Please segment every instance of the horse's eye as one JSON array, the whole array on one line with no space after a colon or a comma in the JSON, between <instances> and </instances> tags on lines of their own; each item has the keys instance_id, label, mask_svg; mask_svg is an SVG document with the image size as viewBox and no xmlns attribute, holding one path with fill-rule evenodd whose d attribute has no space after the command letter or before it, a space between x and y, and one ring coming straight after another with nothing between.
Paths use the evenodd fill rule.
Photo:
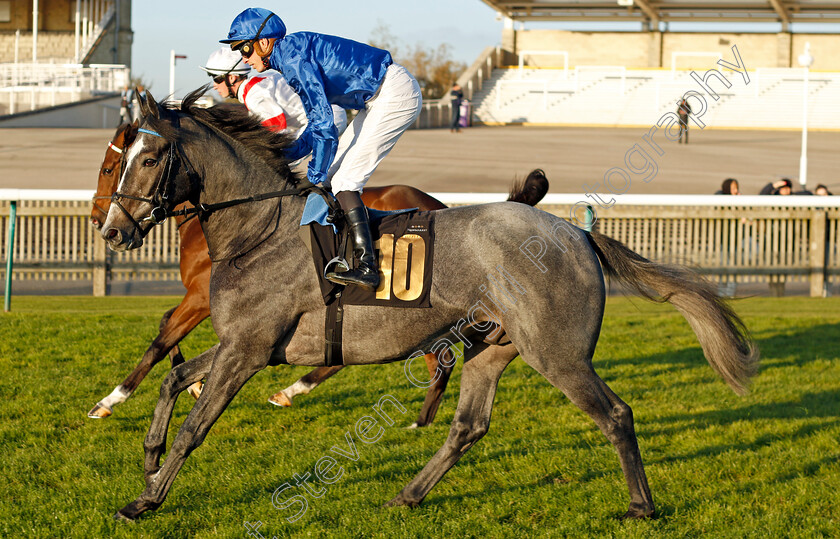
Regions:
<instances>
[{"instance_id":1,"label":"horse's eye","mask_svg":"<svg viewBox=\"0 0 840 539\"><path fill-rule=\"evenodd\" d=\"M102 172L106 175L112 175L110 174L114 171L110 168L104 168Z\"/></svg>"},{"instance_id":2,"label":"horse's eye","mask_svg":"<svg viewBox=\"0 0 840 539\"><path fill-rule=\"evenodd\" d=\"M155 166L157 164L157 160L155 159L149 158L144 161L144 166L149 167Z\"/></svg>"}]
</instances>

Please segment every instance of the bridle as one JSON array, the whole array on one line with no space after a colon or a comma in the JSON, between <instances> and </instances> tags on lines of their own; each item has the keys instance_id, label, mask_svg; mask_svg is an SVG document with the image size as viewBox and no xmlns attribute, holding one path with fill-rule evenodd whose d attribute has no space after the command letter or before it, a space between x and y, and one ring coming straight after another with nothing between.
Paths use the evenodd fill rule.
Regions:
<instances>
[{"instance_id":1,"label":"bridle","mask_svg":"<svg viewBox=\"0 0 840 539\"><path fill-rule=\"evenodd\" d=\"M116 192L111 196L111 203L115 205L125 214L141 237L145 238L154 226L163 222L170 217L183 216L189 219L197 216L200 221L206 221L212 213L241 204L288 196L300 196L310 193L316 193L324 199L329 208L329 215L327 219L330 223L339 222L343 217L343 212L335 199L330 192L316 184L309 183L295 188L259 194L237 199L211 204L193 202L194 206L177 210L167 209L172 199L174 186L173 181L182 165L193 186L201 180L180 150L177 142L170 142L167 161L156 182L151 197L142 197ZM138 222L122 204L121 199L141 201L152 206L150 214ZM166 138L156 132L148 129L140 128L137 133L144 133L161 138ZM152 223L144 229L141 225L144 223ZM177 129L178 119L176 115L175 120Z\"/></svg>"},{"instance_id":2,"label":"bridle","mask_svg":"<svg viewBox=\"0 0 840 539\"><path fill-rule=\"evenodd\" d=\"M92 196L92 203L94 207L107 216L108 211L98 204L97 200L111 200L113 196L110 195L106 196ZM112 141L108 141L108 148L121 155L123 154L125 148L120 148L114 145Z\"/></svg>"},{"instance_id":3,"label":"bridle","mask_svg":"<svg viewBox=\"0 0 840 539\"><path fill-rule=\"evenodd\" d=\"M173 180L179 169L183 166L187 175L192 182L197 180L197 176L189 165L189 161L182 155L177 142L170 142L166 163L156 181L151 197L142 197L121 193L117 191L110 197L111 203L121 210L132 224L142 239L150 232L154 225L162 223L169 217L180 214L166 209L172 199L174 184ZM152 208L148 216L138 222L122 204L120 200L134 200L149 204ZM152 130L140 128L137 133L144 133L162 138L163 136ZM144 228L141 223L152 223Z\"/></svg>"}]
</instances>

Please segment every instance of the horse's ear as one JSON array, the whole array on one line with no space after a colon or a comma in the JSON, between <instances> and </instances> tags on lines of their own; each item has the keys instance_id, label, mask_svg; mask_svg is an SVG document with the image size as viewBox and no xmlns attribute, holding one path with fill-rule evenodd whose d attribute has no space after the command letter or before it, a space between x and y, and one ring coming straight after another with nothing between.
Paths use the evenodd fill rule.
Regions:
<instances>
[{"instance_id":1,"label":"horse's ear","mask_svg":"<svg viewBox=\"0 0 840 539\"><path fill-rule=\"evenodd\" d=\"M159 106L151 94L147 89L146 94L146 101L149 112L155 119L160 119L160 113Z\"/></svg>"},{"instance_id":2,"label":"horse's ear","mask_svg":"<svg viewBox=\"0 0 840 539\"><path fill-rule=\"evenodd\" d=\"M133 123L129 125L125 132L124 139L124 147L127 147L133 143L138 133L139 125L139 118L133 122Z\"/></svg>"},{"instance_id":3,"label":"horse's ear","mask_svg":"<svg viewBox=\"0 0 840 539\"><path fill-rule=\"evenodd\" d=\"M150 112L147 104L145 95L138 89L140 88L135 88L134 92L136 97L138 101L140 112L140 116L143 117L147 116Z\"/></svg>"}]
</instances>

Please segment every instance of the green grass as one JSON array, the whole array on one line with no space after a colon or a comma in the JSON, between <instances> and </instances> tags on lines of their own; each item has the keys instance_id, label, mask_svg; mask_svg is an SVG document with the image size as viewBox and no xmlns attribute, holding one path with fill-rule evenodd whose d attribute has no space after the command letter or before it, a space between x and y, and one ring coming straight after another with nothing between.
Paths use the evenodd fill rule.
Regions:
<instances>
[{"instance_id":1,"label":"green grass","mask_svg":"<svg viewBox=\"0 0 840 539\"><path fill-rule=\"evenodd\" d=\"M674 309L637 300L610 299L594 364L600 375L633 408L640 445L659 519L624 523L613 518L626 510L629 495L614 451L594 423L518 358L502 377L490 432L446 475L418 509L379 509L421 469L445 439L457 400L458 368L433 426L416 431L400 428L413 422L425 394L406 381L401 364L348 369L289 409L270 407L265 398L308 371L303 368L278 367L261 372L248 383L182 469L163 507L130 524L115 522L111 515L142 492L143 440L166 367L159 364L134 395L107 420L87 420L85 413L131 370L155 334L160 315L178 300L174 298L14 298L13 313L0 316L0 537L245 537L244 521L261 521L263 536L404 537L838 537L840 525L840 299L750 299L735 304L762 349L762 368L748 397L736 397L709 369L688 325ZM308 513L292 524L270 502L277 487L308 471L385 394L395 395L409 410L374 444L357 443L359 461L340 460L346 474L319 498L310 497ZM182 344L187 358L214 344L213 330L206 322ZM173 415L170 443L193 401L183 394Z\"/></svg>"}]
</instances>

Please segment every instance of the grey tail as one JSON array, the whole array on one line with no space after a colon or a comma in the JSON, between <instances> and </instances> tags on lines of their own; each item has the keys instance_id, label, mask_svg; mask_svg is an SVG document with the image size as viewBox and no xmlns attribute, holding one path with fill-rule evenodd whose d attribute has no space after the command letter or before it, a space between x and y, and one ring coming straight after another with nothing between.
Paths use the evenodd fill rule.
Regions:
<instances>
[{"instance_id":1,"label":"grey tail","mask_svg":"<svg viewBox=\"0 0 840 539\"><path fill-rule=\"evenodd\" d=\"M541 200L542 200L548 191L549 183L542 169L534 169L524 180L516 181L512 186L507 201L517 202L529 205L534 206Z\"/></svg>"},{"instance_id":2,"label":"grey tail","mask_svg":"<svg viewBox=\"0 0 840 539\"><path fill-rule=\"evenodd\" d=\"M632 251L618 241L596 232L588 232L587 237L601 263L606 274L631 287L646 299L657 302L669 302L686 318L696 335L707 360L714 371L738 394L746 394L752 376L756 374L758 368L759 352L743 322L716 292L714 286L699 275L685 267L660 264L649 260Z\"/></svg>"}]
</instances>

